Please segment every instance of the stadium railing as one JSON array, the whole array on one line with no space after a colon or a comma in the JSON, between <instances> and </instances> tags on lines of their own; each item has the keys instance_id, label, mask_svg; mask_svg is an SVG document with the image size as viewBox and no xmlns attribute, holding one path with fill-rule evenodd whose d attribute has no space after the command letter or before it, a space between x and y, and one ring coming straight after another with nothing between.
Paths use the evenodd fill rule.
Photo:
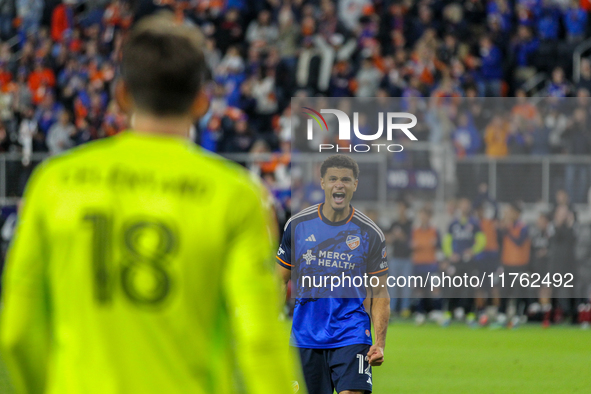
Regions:
<instances>
[{"instance_id":1,"label":"stadium railing","mask_svg":"<svg viewBox=\"0 0 591 394\"><path fill-rule=\"evenodd\" d=\"M575 49L573 53L573 79L575 83L579 83L580 79L581 60L585 53L591 49L591 38L589 38L579 44Z\"/></svg>"},{"instance_id":2,"label":"stadium railing","mask_svg":"<svg viewBox=\"0 0 591 394\"><path fill-rule=\"evenodd\" d=\"M415 143L406 147L401 153L367 153L354 155L362 171L356 199L383 207L405 195L411 195L418 200L424 200L442 204L451 197L459 195L475 197L481 184L486 182L491 197L501 202L520 201L527 203L537 203L552 204L557 189L566 189L575 204L588 204L588 193L591 188L591 157L566 155L513 155L502 158L493 158L483 155L479 155L457 158L450 144ZM35 165L48 157L46 153L34 153L28 166L23 165L21 153L16 152L0 153L0 205L15 205L22 195L26 182ZM286 171L293 187L314 185L319 174L319 167L324 159L334 153L295 153L291 153L291 167ZM226 158L240 163L253 170L257 169L256 164L273 160L278 155L269 153L256 154L242 153L238 154L222 154Z\"/></svg>"}]
</instances>

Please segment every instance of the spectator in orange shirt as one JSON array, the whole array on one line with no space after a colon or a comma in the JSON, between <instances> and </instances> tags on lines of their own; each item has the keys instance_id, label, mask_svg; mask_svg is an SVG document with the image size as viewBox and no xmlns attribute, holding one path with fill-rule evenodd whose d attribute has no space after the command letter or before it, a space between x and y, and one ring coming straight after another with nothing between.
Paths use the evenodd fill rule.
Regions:
<instances>
[{"instance_id":1,"label":"spectator in orange shirt","mask_svg":"<svg viewBox=\"0 0 591 394\"><path fill-rule=\"evenodd\" d=\"M81 38L81 33L79 29L74 29L72 33L72 36L67 40L68 49L73 52L77 53L81 51L84 43L82 39Z\"/></svg>"},{"instance_id":2,"label":"spectator in orange shirt","mask_svg":"<svg viewBox=\"0 0 591 394\"><path fill-rule=\"evenodd\" d=\"M103 22L107 28L116 26L120 23L121 19L122 4L120 0L113 0L105 10L103 17Z\"/></svg>"},{"instance_id":3,"label":"spectator in orange shirt","mask_svg":"<svg viewBox=\"0 0 591 394\"><path fill-rule=\"evenodd\" d=\"M501 115L495 115L485 130L486 155L490 157L503 157L508 155L507 139L509 130L507 122L504 121Z\"/></svg>"},{"instance_id":4,"label":"spectator in orange shirt","mask_svg":"<svg viewBox=\"0 0 591 394\"><path fill-rule=\"evenodd\" d=\"M516 92L517 101L515 105L512 109L512 115L522 118L524 120L531 121L535 119L538 114L536 107L529 101L526 94L524 90L518 89Z\"/></svg>"},{"instance_id":5,"label":"spectator in orange shirt","mask_svg":"<svg viewBox=\"0 0 591 394\"><path fill-rule=\"evenodd\" d=\"M74 27L74 15L73 6L76 2L76 0L64 0L61 4L57 5L52 14L51 23L51 36L52 40L56 42L60 42L63 38L64 32L69 31Z\"/></svg>"},{"instance_id":6,"label":"spectator in orange shirt","mask_svg":"<svg viewBox=\"0 0 591 394\"><path fill-rule=\"evenodd\" d=\"M432 215L432 211L430 207L424 206L418 213L419 225L413 229L411 239L413 271L413 276L421 276L423 280L427 280L428 276L439 273L438 253L441 248L441 240L439 232L431 223ZM417 310L416 323L421 324L425 321L426 305L425 294L422 289L416 287L414 296L419 297L416 312ZM434 299L431 304L434 311L441 311L441 306L440 289L436 288L433 292Z\"/></svg>"},{"instance_id":7,"label":"spectator in orange shirt","mask_svg":"<svg viewBox=\"0 0 591 394\"><path fill-rule=\"evenodd\" d=\"M0 88L2 88L12 81L12 73L7 69L7 65L6 62L0 61Z\"/></svg>"},{"instance_id":8,"label":"spectator in orange shirt","mask_svg":"<svg viewBox=\"0 0 591 394\"><path fill-rule=\"evenodd\" d=\"M53 88L56 84L56 80L54 72L49 68L44 66L42 59L37 59L35 63L35 67L29 76L28 83L30 89L34 94L36 90L40 88L44 85Z\"/></svg>"},{"instance_id":9,"label":"spectator in orange shirt","mask_svg":"<svg viewBox=\"0 0 591 394\"><path fill-rule=\"evenodd\" d=\"M33 104L38 105L43 101L47 94L50 90L47 85L47 84L44 80L39 87L36 90L32 91L32 100Z\"/></svg>"}]
</instances>

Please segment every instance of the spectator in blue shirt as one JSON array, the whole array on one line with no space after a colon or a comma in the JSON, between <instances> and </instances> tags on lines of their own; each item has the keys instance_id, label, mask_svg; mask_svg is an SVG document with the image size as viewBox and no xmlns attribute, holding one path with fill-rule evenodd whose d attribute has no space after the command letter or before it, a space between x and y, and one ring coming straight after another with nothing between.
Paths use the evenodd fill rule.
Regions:
<instances>
[{"instance_id":1,"label":"spectator in blue shirt","mask_svg":"<svg viewBox=\"0 0 591 394\"><path fill-rule=\"evenodd\" d=\"M560 13L558 9L553 6L546 6L548 7L543 7L537 20L537 30L540 40L545 41L553 41L557 40L559 35L560 17Z\"/></svg>"},{"instance_id":2,"label":"spectator in blue shirt","mask_svg":"<svg viewBox=\"0 0 591 394\"><path fill-rule=\"evenodd\" d=\"M44 1L40 0L17 0L16 3L17 15L21 20L20 32L22 36L21 39L24 41L29 34L36 34L39 30L44 7Z\"/></svg>"},{"instance_id":3,"label":"spectator in blue shirt","mask_svg":"<svg viewBox=\"0 0 591 394\"><path fill-rule=\"evenodd\" d=\"M514 66L513 82L513 86L517 86L523 83L527 80L535 75L536 71L532 63L532 56L537 50L539 46L539 40L534 36L532 31L528 26L520 25L517 30L517 34L511 45L511 54Z\"/></svg>"},{"instance_id":4,"label":"spectator in blue shirt","mask_svg":"<svg viewBox=\"0 0 591 394\"><path fill-rule=\"evenodd\" d=\"M516 15L517 21L519 25L524 25L532 28L535 22L534 17L534 13L529 9L526 6L518 4L517 6L516 4Z\"/></svg>"},{"instance_id":5,"label":"spectator in blue shirt","mask_svg":"<svg viewBox=\"0 0 591 394\"><path fill-rule=\"evenodd\" d=\"M569 82L565 79L564 70L560 67L556 67L552 73L552 77L551 81L548 85L547 90L547 96L552 97L563 98L571 95L572 91L572 88Z\"/></svg>"},{"instance_id":6,"label":"spectator in blue shirt","mask_svg":"<svg viewBox=\"0 0 591 394\"><path fill-rule=\"evenodd\" d=\"M418 18L412 23L410 28L405 35L408 43L411 47L422 37L423 33L429 29L439 30L439 24L433 15L433 10L427 5L421 5L418 9Z\"/></svg>"},{"instance_id":7,"label":"spectator in blue shirt","mask_svg":"<svg viewBox=\"0 0 591 394\"><path fill-rule=\"evenodd\" d=\"M46 136L50 128L57 120L57 115L63 108L61 104L56 102L53 93L47 93L42 102L39 106L37 110L35 116L35 120L38 122L39 130Z\"/></svg>"},{"instance_id":8,"label":"spectator in blue shirt","mask_svg":"<svg viewBox=\"0 0 591 394\"><path fill-rule=\"evenodd\" d=\"M484 92L485 96L498 97L501 95L501 80L503 76L503 55L499 48L494 45L490 37L485 36L480 39L480 47L481 65L480 70L484 85Z\"/></svg>"},{"instance_id":9,"label":"spectator in blue shirt","mask_svg":"<svg viewBox=\"0 0 591 394\"><path fill-rule=\"evenodd\" d=\"M550 130L544 125L539 112L532 121L528 122L525 126L525 140L526 144L529 148L529 153L533 155L546 155L550 153L550 143L549 138L550 134Z\"/></svg>"},{"instance_id":10,"label":"spectator in blue shirt","mask_svg":"<svg viewBox=\"0 0 591 394\"><path fill-rule=\"evenodd\" d=\"M568 40L572 42L580 41L584 38L586 29L587 21L587 15L586 11L581 8L577 0L573 0L570 7L566 9L563 15L563 21L566 31Z\"/></svg>"},{"instance_id":11,"label":"spectator in blue shirt","mask_svg":"<svg viewBox=\"0 0 591 394\"><path fill-rule=\"evenodd\" d=\"M482 143L482 139L478 131L469 117L466 113L461 113L458 118L458 125L452 135L453 143L458 157L469 156L479 153Z\"/></svg>"},{"instance_id":12,"label":"spectator in blue shirt","mask_svg":"<svg viewBox=\"0 0 591 394\"><path fill-rule=\"evenodd\" d=\"M335 97L350 97L352 94L350 87L350 83L353 76L352 73L350 63L345 61L341 61L336 64L333 68L333 74L331 78L329 88L330 96Z\"/></svg>"},{"instance_id":13,"label":"spectator in blue shirt","mask_svg":"<svg viewBox=\"0 0 591 394\"><path fill-rule=\"evenodd\" d=\"M514 120L507 137L507 144L508 150L510 155L521 154L527 153L527 147L524 129L523 121L516 121Z\"/></svg>"},{"instance_id":14,"label":"spectator in blue shirt","mask_svg":"<svg viewBox=\"0 0 591 394\"><path fill-rule=\"evenodd\" d=\"M399 97L402 95L402 91L407 82L403 79L403 74L401 71L396 65L394 59L389 56L384 58L384 62L385 70L384 75L380 84L380 88L387 96L392 97ZM380 90L376 94L379 98L380 94Z\"/></svg>"},{"instance_id":15,"label":"spectator in blue shirt","mask_svg":"<svg viewBox=\"0 0 591 394\"><path fill-rule=\"evenodd\" d=\"M235 107L239 106L240 98L240 87L246 78L244 71L244 65L243 61L239 55L237 48L234 47L229 50L220 67L219 73L216 77L215 80L218 84L223 85L226 93L227 101L228 105Z\"/></svg>"},{"instance_id":16,"label":"spectator in blue shirt","mask_svg":"<svg viewBox=\"0 0 591 394\"><path fill-rule=\"evenodd\" d=\"M205 149L216 153L219 149L219 144L223 136L223 133L221 129L221 123L218 117L210 117L209 122L208 120L206 127L202 131L200 137L200 145Z\"/></svg>"},{"instance_id":17,"label":"spectator in blue shirt","mask_svg":"<svg viewBox=\"0 0 591 394\"><path fill-rule=\"evenodd\" d=\"M516 65L519 67L526 67L531 65L529 57L538 47L539 43L538 39L533 36L531 29L526 26L519 26L516 39L513 44L513 54L515 58Z\"/></svg>"},{"instance_id":18,"label":"spectator in blue shirt","mask_svg":"<svg viewBox=\"0 0 591 394\"><path fill-rule=\"evenodd\" d=\"M487 18L499 18L500 25L503 31L511 31L512 27L513 12L507 0L492 0L487 3Z\"/></svg>"}]
</instances>

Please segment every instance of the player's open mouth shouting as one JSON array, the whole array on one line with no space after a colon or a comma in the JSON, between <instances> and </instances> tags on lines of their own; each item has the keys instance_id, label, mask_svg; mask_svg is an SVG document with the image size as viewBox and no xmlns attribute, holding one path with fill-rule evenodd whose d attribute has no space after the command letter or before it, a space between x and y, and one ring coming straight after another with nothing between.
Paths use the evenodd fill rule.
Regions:
<instances>
[{"instance_id":1,"label":"player's open mouth shouting","mask_svg":"<svg viewBox=\"0 0 591 394\"><path fill-rule=\"evenodd\" d=\"M346 194L343 192L336 192L332 195L334 203L339 206L344 204L343 203L345 202Z\"/></svg>"}]
</instances>

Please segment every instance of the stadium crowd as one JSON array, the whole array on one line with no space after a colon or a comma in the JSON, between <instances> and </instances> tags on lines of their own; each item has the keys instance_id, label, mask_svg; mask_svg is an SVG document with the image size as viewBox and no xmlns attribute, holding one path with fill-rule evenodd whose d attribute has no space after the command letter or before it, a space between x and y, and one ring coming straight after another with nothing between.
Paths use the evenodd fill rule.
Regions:
<instances>
[{"instance_id":1,"label":"stadium crowd","mask_svg":"<svg viewBox=\"0 0 591 394\"><path fill-rule=\"evenodd\" d=\"M551 97L588 96L591 88L591 63L586 59L582 62L580 82L569 82L573 48L585 37L588 30L589 2L505 0L451 2L447 1L371 1L367 0L329 1L159 1L155 2L118 0L96 2L24 0L2 0L0 4L0 24L3 41L0 57L1 118L4 128L1 146L3 150L20 149L55 153L86 141L111 135L121 130L126 124L112 100L112 83L116 75L121 39L133 20L158 7L172 8L185 22L199 25L206 36L205 50L211 79L208 89L212 102L210 113L199 125L197 139L207 149L218 152L287 151L289 139L289 103L292 96L371 97L493 97L523 95L520 84L539 70L552 74L542 93ZM457 132L449 135L460 155L484 152L492 156L516 153L544 154L556 151L571 153L568 141L557 141L545 135L529 137L520 131L501 138L492 138L494 128L508 128L492 122L474 123L469 145ZM459 118L455 123L459 130L465 126Z\"/></svg>"},{"instance_id":2,"label":"stadium crowd","mask_svg":"<svg viewBox=\"0 0 591 394\"><path fill-rule=\"evenodd\" d=\"M206 89L211 102L209 113L196 125L195 141L208 150L224 154L269 153L272 160L256 161L239 159L261 176L283 206L289 211L290 178L289 167L291 150L310 151L308 146L292 146L290 101L292 97L396 97L426 121L415 131L420 140L452 146L458 159L478 154L496 158L510 155L589 154L591 150L590 120L591 60L582 59L579 78L571 73L574 48L590 35L589 0L466 0L462 1L358 0L231 0L159 1L140 0L84 1L0 0L0 152L20 152L24 168L30 167L32 152L58 153L91 140L111 136L128 127L128 121L112 98L122 40L133 21L161 8L171 9L182 22L199 25L205 37L204 48L208 70ZM533 106L523 84L540 71L549 76L537 94L547 97L539 106ZM491 97L518 97L491 111L486 104ZM590 182L588 170L577 167L570 183ZM409 155L413 167L430 166L428 157Z\"/></svg>"},{"instance_id":3,"label":"stadium crowd","mask_svg":"<svg viewBox=\"0 0 591 394\"><path fill-rule=\"evenodd\" d=\"M0 151L20 151L27 166L32 152L56 153L94 139L112 135L127 127L128 122L118 109L112 94L123 35L134 21L163 7L171 10L186 23L199 25L205 36L205 52L209 71L207 88L212 108L196 127L195 140L205 148L218 153L275 153L271 161L251 164L251 168L269 181L273 189L285 190L289 180L285 176L291 148L290 97L396 97L444 102L462 97L526 96L521 84L539 71L551 75L539 94L552 97L556 111L537 111L533 105L518 103L503 116L494 117L475 101L469 111L457 111L454 117L440 110L421 134L420 140L453 145L458 158L478 154L500 157L515 154L546 155L552 153L591 154L591 138L583 130L589 116L587 106L569 121L571 112L560 109L561 98L574 95L584 101L591 89L591 62L583 58L579 83L572 83L572 52L589 31L588 1L545 0L391 1L350 0L343 1L261 0L196 1L106 0L87 2L80 0L1 0L0 5Z\"/></svg>"}]
</instances>

